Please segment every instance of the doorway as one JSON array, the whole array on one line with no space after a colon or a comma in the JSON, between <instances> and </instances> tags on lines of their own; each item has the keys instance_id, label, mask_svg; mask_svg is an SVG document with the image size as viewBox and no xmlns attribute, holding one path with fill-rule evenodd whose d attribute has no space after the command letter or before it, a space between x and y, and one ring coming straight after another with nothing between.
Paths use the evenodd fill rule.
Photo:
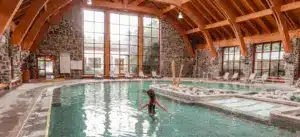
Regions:
<instances>
[{"instance_id":1,"label":"doorway","mask_svg":"<svg viewBox=\"0 0 300 137\"><path fill-rule=\"evenodd\" d=\"M39 78L52 79L54 78L54 63L55 61L53 56L39 56L38 59L38 74Z\"/></svg>"}]
</instances>

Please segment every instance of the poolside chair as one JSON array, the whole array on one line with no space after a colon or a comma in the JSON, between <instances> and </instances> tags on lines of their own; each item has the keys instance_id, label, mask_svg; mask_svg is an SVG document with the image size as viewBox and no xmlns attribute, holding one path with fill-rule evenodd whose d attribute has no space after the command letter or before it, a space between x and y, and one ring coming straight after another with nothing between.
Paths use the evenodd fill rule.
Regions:
<instances>
[{"instance_id":1,"label":"poolside chair","mask_svg":"<svg viewBox=\"0 0 300 137\"><path fill-rule=\"evenodd\" d=\"M233 76L232 75L231 80L237 80L239 77L239 73L235 72Z\"/></svg>"},{"instance_id":2,"label":"poolside chair","mask_svg":"<svg viewBox=\"0 0 300 137\"><path fill-rule=\"evenodd\" d=\"M225 81L229 80L229 72L226 72L223 77L223 80L227 80Z\"/></svg>"},{"instance_id":3,"label":"poolside chair","mask_svg":"<svg viewBox=\"0 0 300 137\"><path fill-rule=\"evenodd\" d=\"M157 75L156 71L152 71L152 78L163 78L159 75Z\"/></svg>"},{"instance_id":4,"label":"poolside chair","mask_svg":"<svg viewBox=\"0 0 300 137\"><path fill-rule=\"evenodd\" d=\"M255 81L256 73L252 73L247 80L247 82L254 83Z\"/></svg>"},{"instance_id":5,"label":"poolside chair","mask_svg":"<svg viewBox=\"0 0 300 137\"><path fill-rule=\"evenodd\" d=\"M110 74L110 79L116 79L117 77L114 73L114 71L111 71Z\"/></svg>"},{"instance_id":6,"label":"poolside chair","mask_svg":"<svg viewBox=\"0 0 300 137\"><path fill-rule=\"evenodd\" d=\"M97 79L103 79L103 76L101 75L95 75L94 78Z\"/></svg>"},{"instance_id":7,"label":"poolside chair","mask_svg":"<svg viewBox=\"0 0 300 137\"><path fill-rule=\"evenodd\" d=\"M128 73L130 72L125 72L125 77L126 79L130 79L134 77Z\"/></svg>"},{"instance_id":8,"label":"poolside chair","mask_svg":"<svg viewBox=\"0 0 300 137\"><path fill-rule=\"evenodd\" d=\"M144 79L147 78L148 78L148 77L144 75L145 74L141 71L140 73L139 71L139 77Z\"/></svg>"}]
</instances>

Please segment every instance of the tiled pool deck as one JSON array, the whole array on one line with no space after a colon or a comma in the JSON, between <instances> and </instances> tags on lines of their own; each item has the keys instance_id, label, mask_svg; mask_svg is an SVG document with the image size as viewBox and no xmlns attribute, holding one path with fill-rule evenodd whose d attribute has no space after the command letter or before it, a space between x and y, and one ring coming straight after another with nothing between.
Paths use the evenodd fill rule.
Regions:
<instances>
[{"instance_id":1,"label":"tiled pool deck","mask_svg":"<svg viewBox=\"0 0 300 137\"><path fill-rule=\"evenodd\" d=\"M47 124L47 119L51 102L52 95L53 89L66 85L73 84L94 82L107 81L111 80L89 80L68 80L61 82L36 83L24 84L16 89L9 92L0 98L0 136L7 137L19 137L23 136L38 137L44 137L46 133L45 131ZM224 99L226 100L219 100L212 103L228 102L223 105L232 106L236 108L249 111L265 116L267 116L268 111L259 110L260 107L254 103L258 103L269 109L278 108L283 109L285 106L279 106L265 103L261 102L254 102L250 100ZM286 88L290 88L290 85L274 84L270 84L260 85L258 84L254 86L273 87ZM242 105L236 105L233 101L241 101ZM183 81L192 81L196 79L183 79ZM237 85L241 83L235 82L230 82ZM170 80L170 78L165 78L162 80ZM251 106L248 108L244 106L250 105Z\"/></svg>"}]
</instances>

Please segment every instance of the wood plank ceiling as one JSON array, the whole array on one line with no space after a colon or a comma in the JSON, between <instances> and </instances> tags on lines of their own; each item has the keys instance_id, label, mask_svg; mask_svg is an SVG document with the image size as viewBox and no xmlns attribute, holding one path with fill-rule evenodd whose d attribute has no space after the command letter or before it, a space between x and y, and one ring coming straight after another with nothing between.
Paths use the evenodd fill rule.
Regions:
<instances>
[{"instance_id":1,"label":"wood plank ceiling","mask_svg":"<svg viewBox=\"0 0 300 137\"><path fill-rule=\"evenodd\" d=\"M80 4L85 7L92 8L97 8L118 10L148 14L158 16L173 22L184 37L188 37L193 43L197 45L196 48L202 48L204 46L211 51L211 55L215 57L215 46L239 46L243 55L247 55L245 45L249 43L255 43L271 41L283 41L285 52L291 52L290 38L295 36L298 37L299 23L300 16L298 16L300 12L300 0L92 0L93 5L86 5L87 0L60 0L43 0L46 4L41 3L40 0L11 0L17 5L12 5L5 2L0 2L0 9L3 7L12 7L7 11L14 11L16 7L18 10L10 15L0 10L0 18L11 17L6 20L12 19L11 24L16 24L16 31L12 35L16 37L14 43L20 45L24 44L26 50L29 50L32 44L36 43L36 39L40 39L39 35L46 32L44 25L49 26L50 18L60 12L64 12L63 7L70 5ZM176 18L180 11L183 15L183 19ZM30 22L22 21L23 18L34 19ZM8 26L0 25L0 30ZM27 12L37 12L37 14ZM24 22L27 24L19 24ZM22 30L21 34L18 30ZM37 10L32 10L33 7ZM41 7L34 7L36 6L43 6ZM19 25L21 28L17 29ZM23 3L17 6L21 2Z\"/></svg>"}]
</instances>

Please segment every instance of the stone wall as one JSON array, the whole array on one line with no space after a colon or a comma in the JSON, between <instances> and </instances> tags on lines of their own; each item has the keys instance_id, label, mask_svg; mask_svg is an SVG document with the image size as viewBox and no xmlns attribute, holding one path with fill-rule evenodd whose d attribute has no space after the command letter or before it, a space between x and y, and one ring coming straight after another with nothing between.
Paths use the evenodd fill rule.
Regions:
<instances>
[{"instance_id":1,"label":"stone wall","mask_svg":"<svg viewBox=\"0 0 300 137\"><path fill-rule=\"evenodd\" d=\"M182 74L183 77L192 77L193 72L193 68L195 64L195 62L194 58L188 56L188 55L185 43L183 39L178 33L175 29L173 29L171 25L169 25L166 21L162 20L161 21L161 35L160 56L160 67L161 75L165 77L169 77L172 75L171 70L171 63L174 58L176 69L176 74L178 77L180 69L180 65L183 64L184 66Z\"/></svg>"},{"instance_id":2,"label":"stone wall","mask_svg":"<svg viewBox=\"0 0 300 137\"><path fill-rule=\"evenodd\" d=\"M7 29L5 33L4 34L5 38L6 36L6 43L2 45L0 45L0 82L3 83L9 83L11 79L11 63L10 52L9 54L10 50L10 46L8 42L9 40L9 29Z\"/></svg>"},{"instance_id":3,"label":"stone wall","mask_svg":"<svg viewBox=\"0 0 300 137\"><path fill-rule=\"evenodd\" d=\"M10 83L11 80L21 80L22 78L22 68L21 68L23 61L29 54L28 53L30 52L26 51L22 51L20 46L16 45L10 45L9 40L10 42L10 28L8 27L4 35L5 35L6 39L6 43L5 44L0 46L0 82L6 83Z\"/></svg>"},{"instance_id":4,"label":"stone wall","mask_svg":"<svg viewBox=\"0 0 300 137\"><path fill-rule=\"evenodd\" d=\"M65 14L62 20L57 24L50 26L45 38L41 43L37 51L37 55L42 55L53 56L55 57L54 70L54 74L56 77L61 75L60 72L60 64L59 59L60 53L65 52L71 53L70 54L70 59L73 60L83 60L83 28L82 16L81 12L80 7L74 7L71 12ZM73 78L77 78L82 74L82 70L71 70L71 75L69 76Z\"/></svg>"},{"instance_id":5,"label":"stone wall","mask_svg":"<svg viewBox=\"0 0 300 137\"><path fill-rule=\"evenodd\" d=\"M255 49L253 44L248 44L246 45L248 56L241 56L240 61L241 59L241 71L242 71L240 75L241 79L243 77L248 78L249 78L249 77L253 71L254 64L253 63L254 57L253 53ZM246 83L246 78L245 81Z\"/></svg>"},{"instance_id":6,"label":"stone wall","mask_svg":"<svg viewBox=\"0 0 300 137\"><path fill-rule=\"evenodd\" d=\"M211 57L209 52L210 51L206 50L197 51L197 64L196 62L198 70L195 70L197 75L202 78L207 76L208 73L208 77L217 77L221 75L222 71L222 50L219 48L217 48L217 56L213 58Z\"/></svg>"},{"instance_id":7,"label":"stone wall","mask_svg":"<svg viewBox=\"0 0 300 137\"><path fill-rule=\"evenodd\" d=\"M291 80L290 83L294 83L295 81L299 76L297 75L299 71L299 65L300 49L300 39L298 38L294 38L291 40L291 44L293 47L293 52L291 53L286 53L284 54L285 70L285 76L289 79Z\"/></svg>"}]
</instances>

